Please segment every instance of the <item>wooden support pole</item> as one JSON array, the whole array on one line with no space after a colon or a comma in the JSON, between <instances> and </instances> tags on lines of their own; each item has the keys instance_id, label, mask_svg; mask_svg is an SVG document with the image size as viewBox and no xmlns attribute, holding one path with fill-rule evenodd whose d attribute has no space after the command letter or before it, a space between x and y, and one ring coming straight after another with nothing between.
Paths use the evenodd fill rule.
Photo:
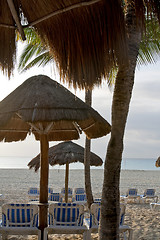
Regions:
<instances>
[{"instance_id":1,"label":"wooden support pole","mask_svg":"<svg viewBox=\"0 0 160 240\"><path fill-rule=\"evenodd\" d=\"M39 203L40 201L39 208L39 228L41 231L41 240L43 240L44 230L44 228L48 226L48 186L49 170L48 153L49 147L48 138L46 134L42 134L41 136L40 134L40 145L41 149L40 166L40 198Z\"/></svg>"},{"instance_id":2,"label":"wooden support pole","mask_svg":"<svg viewBox=\"0 0 160 240\"><path fill-rule=\"evenodd\" d=\"M65 202L68 203L68 190L69 176L69 163L66 163L66 167L65 178Z\"/></svg>"},{"instance_id":3,"label":"wooden support pole","mask_svg":"<svg viewBox=\"0 0 160 240\"><path fill-rule=\"evenodd\" d=\"M101 1L102 0L91 0L87 2L88 1L86 1L74 4L65 8L61 9L58 10L49 14L48 15L36 20L33 22L29 23L26 27L31 26L33 26L41 22L50 18L59 14L61 14L77 8L88 6L89 6Z\"/></svg>"},{"instance_id":4,"label":"wooden support pole","mask_svg":"<svg viewBox=\"0 0 160 240\"><path fill-rule=\"evenodd\" d=\"M21 24L17 13L14 5L13 0L7 0L10 10L15 22L20 33L23 41L27 40L26 39L23 28Z\"/></svg>"}]
</instances>

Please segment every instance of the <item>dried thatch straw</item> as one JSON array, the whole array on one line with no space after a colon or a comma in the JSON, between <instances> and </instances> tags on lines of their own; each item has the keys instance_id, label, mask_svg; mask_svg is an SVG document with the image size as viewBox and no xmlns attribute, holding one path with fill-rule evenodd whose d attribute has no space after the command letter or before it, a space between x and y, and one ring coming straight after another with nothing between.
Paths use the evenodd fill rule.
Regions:
<instances>
[{"instance_id":1,"label":"dried thatch straw","mask_svg":"<svg viewBox=\"0 0 160 240\"><path fill-rule=\"evenodd\" d=\"M10 11L6 0L1 0L0 2L0 66L2 70L8 74L9 77L14 67L14 63L16 55L15 34L15 27L3 27L1 24L2 22L4 25L5 26L14 26L15 24L12 16Z\"/></svg>"},{"instance_id":2,"label":"dried thatch straw","mask_svg":"<svg viewBox=\"0 0 160 240\"><path fill-rule=\"evenodd\" d=\"M0 48L0 64L3 70L7 71L9 76L13 67L15 49L15 29L18 29L23 36L23 29L19 22L23 22L25 28L28 21L28 26L34 26L43 40L49 47L53 55L60 72L61 77L66 80L75 87L93 87L94 84L100 84L103 78L106 78L112 68L116 65L126 64L127 54L127 44L125 30L124 7L123 9L124 1L118 0L60 0L56 1L50 0L38 0L34 1L16 0L0 0ZM125 1L126 5L131 4L135 5L138 27L144 27L145 23L145 18L154 14L160 21L160 14L159 1L147 0L136 0L132 1ZM144 14L147 8L148 14Z\"/></svg>"},{"instance_id":3,"label":"dried thatch straw","mask_svg":"<svg viewBox=\"0 0 160 240\"><path fill-rule=\"evenodd\" d=\"M81 146L71 141L67 141L58 144L54 146L49 148L49 156L48 161L49 159L49 164L52 166L59 164L59 165L63 165L67 163L71 163L78 162L84 163L84 148ZM94 153L92 151L90 154L90 165L93 166L101 166L103 162L101 158ZM28 165L30 169L33 168L34 168L36 172L40 167L40 154L39 154L29 162Z\"/></svg>"},{"instance_id":4,"label":"dried thatch straw","mask_svg":"<svg viewBox=\"0 0 160 240\"><path fill-rule=\"evenodd\" d=\"M29 25L35 27L43 41L49 46L60 72L62 79L67 79L68 82L76 87L78 86L83 88L87 86L91 87L95 84L100 84L104 76L105 78L112 68L116 63L123 64L126 57L125 26L124 21L123 10L121 6L121 1L117 0L102 0L96 1L90 0L86 1L74 0L57 1L49 0L26 1L22 0L14 0L14 4L17 11L17 15L19 16L21 11L24 13L20 15L27 19ZM10 29L2 25L7 23L11 27L15 27L17 23L15 24L6 0L1 0L1 8L4 14L0 14L0 31L4 31L0 36L0 46L4 51L6 58L1 55L0 61L3 67L8 68L8 74L10 74L10 70L13 66L13 54L15 51L15 39L14 28ZM7 47L11 45L11 50Z\"/></svg>"},{"instance_id":5,"label":"dried thatch straw","mask_svg":"<svg viewBox=\"0 0 160 240\"><path fill-rule=\"evenodd\" d=\"M103 118L94 110L73 94L68 90L50 78L44 75L32 76L27 80L4 99L0 103L0 141L4 140L7 142L23 140L26 138L27 134L32 132L38 141L40 139L40 135L44 130L44 133L48 133L48 141L56 141L78 139L81 131L84 131L88 138L95 138L103 136L109 133L111 129L111 127L107 121Z\"/></svg>"}]
</instances>

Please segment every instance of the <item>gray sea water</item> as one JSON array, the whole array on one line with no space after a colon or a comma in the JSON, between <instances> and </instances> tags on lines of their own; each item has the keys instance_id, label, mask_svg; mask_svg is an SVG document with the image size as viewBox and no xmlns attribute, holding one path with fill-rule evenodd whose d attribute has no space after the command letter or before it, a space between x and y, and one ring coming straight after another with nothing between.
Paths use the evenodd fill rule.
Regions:
<instances>
[{"instance_id":1,"label":"gray sea water","mask_svg":"<svg viewBox=\"0 0 160 240\"><path fill-rule=\"evenodd\" d=\"M40 173L36 173L32 170L24 169L0 169L0 193L2 193L5 201L8 202L15 201L17 202L22 200L24 201L28 201L28 196L27 192L30 187L39 187ZM120 187L120 193L124 195L129 187L137 188L139 194L143 194L143 193L146 188L155 188L160 200L160 171L154 171L146 170L148 171L140 170L121 170ZM61 188L64 187L65 177L65 171L61 169L50 169L49 174L49 187L53 188L54 192L60 192ZM100 197L102 189L103 181L103 169L91 169L91 175L92 189L94 197ZM69 174L69 187L73 188L80 187L84 187L84 170L81 169L77 170L70 169Z\"/></svg>"},{"instance_id":2,"label":"gray sea water","mask_svg":"<svg viewBox=\"0 0 160 240\"><path fill-rule=\"evenodd\" d=\"M159 170L160 172L160 168L156 168L155 165L156 159L152 158L123 158L122 162L122 166L121 166L123 170ZM8 157L4 156L0 156L0 170L1 168L17 169L28 169L27 165L28 163L33 157L20 157L12 156ZM83 169L84 167L82 163L72 163L71 165L70 163L70 168L75 169ZM57 165L53 168L61 169L65 168L63 166L61 167ZM92 169L103 169L103 165L100 167L92 167ZM104 159L103 160L104 162Z\"/></svg>"}]
</instances>

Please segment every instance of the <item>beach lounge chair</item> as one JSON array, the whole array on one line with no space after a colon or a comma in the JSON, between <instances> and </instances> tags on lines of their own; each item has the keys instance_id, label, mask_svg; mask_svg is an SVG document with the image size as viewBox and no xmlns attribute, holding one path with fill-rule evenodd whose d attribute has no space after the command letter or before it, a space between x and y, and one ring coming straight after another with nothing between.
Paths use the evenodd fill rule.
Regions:
<instances>
[{"instance_id":1,"label":"beach lounge chair","mask_svg":"<svg viewBox=\"0 0 160 240\"><path fill-rule=\"evenodd\" d=\"M94 203L101 203L101 198L94 198Z\"/></svg>"},{"instance_id":2,"label":"beach lounge chair","mask_svg":"<svg viewBox=\"0 0 160 240\"><path fill-rule=\"evenodd\" d=\"M29 200L31 201L35 201L39 200L39 189L36 187L32 187L30 188L29 188L28 192Z\"/></svg>"},{"instance_id":3,"label":"beach lounge chair","mask_svg":"<svg viewBox=\"0 0 160 240\"><path fill-rule=\"evenodd\" d=\"M38 235L38 236L40 240L40 232L38 229L38 205L30 204L21 204L15 203L17 204L12 203L14 204L6 204L2 205L2 220L0 228L0 234L2 237L2 239L7 239L8 234L9 235Z\"/></svg>"},{"instance_id":4,"label":"beach lounge chair","mask_svg":"<svg viewBox=\"0 0 160 240\"><path fill-rule=\"evenodd\" d=\"M84 188L75 188L74 193L74 197L72 199L73 202L81 204L85 204L86 202L86 194Z\"/></svg>"},{"instance_id":5,"label":"beach lounge chair","mask_svg":"<svg viewBox=\"0 0 160 240\"><path fill-rule=\"evenodd\" d=\"M53 193L53 188L48 188L48 194L49 194Z\"/></svg>"},{"instance_id":6,"label":"beach lounge chair","mask_svg":"<svg viewBox=\"0 0 160 240\"><path fill-rule=\"evenodd\" d=\"M144 193L141 197L142 202L146 202L148 200L154 200L155 203L159 202L158 201L158 197L159 196L155 195L155 189L146 189L144 192Z\"/></svg>"},{"instance_id":7,"label":"beach lounge chair","mask_svg":"<svg viewBox=\"0 0 160 240\"><path fill-rule=\"evenodd\" d=\"M84 216L84 206L82 205L77 204L73 203L54 203L49 206L49 226L45 229L44 240L48 239L47 238L47 234L83 234L83 238L84 240L88 240L89 239L87 235L88 231L87 227L83 224Z\"/></svg>"},{"instance_id":8,"label":"beach lounge chair","mask_svg":"<svg viewBox=\"0 0 160 240\"><path fill-rule=\"evenodd\" d=\"M73 200L75 201L73 202L82 203L86 203L86 194L76 194Z\"/></svg>"},{"instance_id":9,"label":"beach lounge chair","mask_svg":"<svg viewBox=\"0 0 160 240\"><path fill-rule=\"evenodd\" d=\"M123 196L123 199L126 204L128 201L133 201L139 203L140 201L140 195L137 194L138 190L135 188L129 188L126 194L126 196Z\"/></svg>"},{"instance_id":10,"label":"beach lounge chair","mask_svg":"<svg viewBox=\"0 0 160 240\"><path fill-rule=\"evenodd\" d=\"M48 201L50 197L50 196L53 192L53 188L48 187Z\"/></svg>"},{"instance_id":11,"label":"beach lounge chair","mask_svg":"<svg viewBox=\"0 0 160 240\"><path fill-rule=\"evenodd\" d=\"M72 201L72 196L73 192L72 188L68 188L68 199L71 199ZM61 196L62 202L65 197L65 188L62 188L61 190L61 194L60 194Z\"/></svg>"},{"instance_id":12,"label":"beach lounge chair","mask_svg":"<svg viewBox=\"0 0 160 240\"><path fill-rule=\"evenodd\" d=\"M156 203L154 202L155 203L150 203L150 208L153 209L160 209L160 203Z\"/></svg>"},{"instance_id":13,"label":"beach lounge chair","mask_svg":"<svg viewBox=\"0 0 160 240\"><path fill-rule=\"evenodd\" d=\"M99 222L100 218L100 203L94 203L91 205L90 212L90 218L86 219L88 218L85 219L85 223L88 228L89 229L90 229L89 233L97 233L98 231ZM120 220L119 231L123 238L123 239L127 239L127 232L128 234L128 239L131 240L132 240L133 230L128 225L124 225L125 210L126 206L125 204L120 204Z\"/></svg>"},{"instance_id":14,"label":"beach lounge chair","mask_svg":"<svg viewBox=\"0 0 160 240\"><path fill-rule=\"evenodd\" d=\"M51 193L48 199L50 201L61 202L61 200L60 193Z\"/></svg>"},{"instance_id":15,"label":"beach lounge chair","mask_svg":"<svg viewBox=\"0 0 160 240\"><path fill-rule=\"evenodd\" d=\"M85 194L85 189L81 187L82 188L75 188L74 190L74 194Z\"/></svg>"}]
</instances>

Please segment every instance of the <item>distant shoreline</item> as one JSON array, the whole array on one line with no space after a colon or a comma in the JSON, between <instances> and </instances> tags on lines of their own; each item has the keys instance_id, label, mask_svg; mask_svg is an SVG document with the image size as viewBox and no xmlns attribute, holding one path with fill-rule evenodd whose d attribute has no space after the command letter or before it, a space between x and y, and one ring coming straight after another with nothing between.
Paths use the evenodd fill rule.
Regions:
<instances>
[{"instance_id":1,"label":"distant shoreline","mask_svg":"<svg viewBox=\"0 0 160 240\"><path fill-rule=\"evenodd\" d=\"M155 166L156 159L152 158L123 158L121 166L122 171L123 170L145 170L143 171L152 170L156 170L156 171L160 169ZM0 156L0 169L28 169L28 166L27 166L29 162L33 157L25 157L7 156L9 157L4 156ZM82 163L76 162L78 163L74 163L70 164L69 168L73 170L78 169L84 169L84 165ZM54 167L50 167L50 169L59 169L57 170L65 169L65 165L62 166L56 165ZM91 169L102 170L104 169L104 164L100 167L91 167Z\"/></svg>"}]
</instances>

